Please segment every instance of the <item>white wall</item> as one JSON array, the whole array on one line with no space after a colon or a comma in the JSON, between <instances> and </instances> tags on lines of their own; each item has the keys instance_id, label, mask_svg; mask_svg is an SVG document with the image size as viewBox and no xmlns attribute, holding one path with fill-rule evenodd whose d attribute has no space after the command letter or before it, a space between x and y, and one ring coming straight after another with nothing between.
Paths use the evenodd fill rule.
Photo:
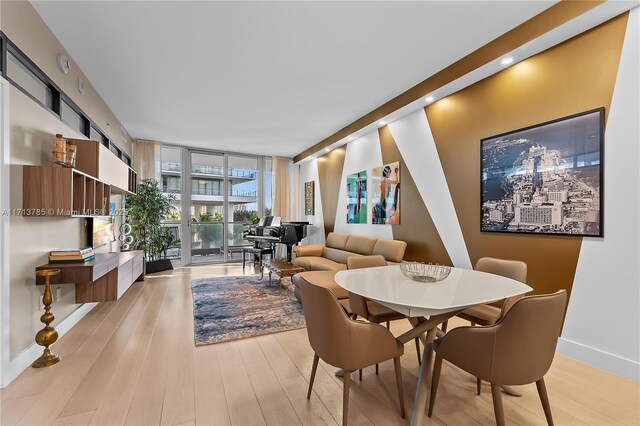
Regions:
<instances>
[{"instance_id":1,"label":"white wall","mask_svg":"<svg viewBox=\"0 0 640 426\"><path fill-rule=\"evenodd\" d=\"M559 349L563 353L640 382L640 152L640 131L639 127L640 107L640 7L631 11L605 134L604 167L604 238L584 238L577 267L573 288Z\"/></svg>"},{"instance_id":2,"label":"white wall","mask_svg":"<svg viewBox=\"0 0 640 426\"><path fill-rule=\"evenodd\" d=\"M9 340L10 308L10 288L8 284L10 280L8 254L10 250L9 237L9 216L1 213L10 209L9 197L10 187L10 176L9 172L10 166L10 150L9 135L10 117L9 113L10 99L10 83L0 76L0 387L5 383L5 370L10 364Z\"/></svg>"},{"instance_id":3,"label":"white wall","mask_svg":"<svg viewBox=\"0 0 640 426\"><path fill-rule=\"evenodd\" d=\"M325 242L325 233L322 206L322 202L320 192L320 186L317 159L305 162L299 166L299 192L301 194L301 209L300 207L302 221L308 221L311 225L307 227L307 239L303 240L303 244L319 244ZM314 215L305 215L305 183L310 181L315 181L314 191L315 193L314 204Z\"/></svg>"},{"instance_id":4,"label":"white wall","mask_svg":"<svg viewBox=\"0 0 640 426\"><path fill-rule=\"evenodd\" d=\"M367 171L367 184L370 185L372 181L371 177L372 169L383 165L382 154L378 130L376 130L353 141L347 145L345 156L338 201L334 228L335 232L363 235L379 238L393 239L392 225L372 224L371 201L371 187L367 186L367 224L351 224L347 223L347 192L346 184L347 176L351 174L363 171ZM402 180L402 169L400 175Z\"/></svg>"},{"instance_id":5,"label":"white wall","mask_svg":"<svg viewBox=\"0 0 640 426\"><path fill-rule=\"evenodd\" d=\"M455 267L472 268L471 262L445 176L425 111L421 109L389 124L389 129L429 212L452 262Z\"/></svg>"}]
</instances>

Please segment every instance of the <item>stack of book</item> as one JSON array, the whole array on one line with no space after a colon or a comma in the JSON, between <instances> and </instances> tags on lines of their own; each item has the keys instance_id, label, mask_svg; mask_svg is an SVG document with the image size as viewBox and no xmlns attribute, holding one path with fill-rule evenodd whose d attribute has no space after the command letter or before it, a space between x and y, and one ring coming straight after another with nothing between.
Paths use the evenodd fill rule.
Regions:
<instances>
[{"instance_id":1,"label":"stack of book","mask_svg":"<svg viewBox=\"0 0 640 426\"><path fill-rule=\"evenodd\" d=\"M95 259L95 254L92 247L87 247L89 248L81 249L74 248L58 249L50 252L49 259L49 263L82 263Z\"/></svg>"}]
</instances>

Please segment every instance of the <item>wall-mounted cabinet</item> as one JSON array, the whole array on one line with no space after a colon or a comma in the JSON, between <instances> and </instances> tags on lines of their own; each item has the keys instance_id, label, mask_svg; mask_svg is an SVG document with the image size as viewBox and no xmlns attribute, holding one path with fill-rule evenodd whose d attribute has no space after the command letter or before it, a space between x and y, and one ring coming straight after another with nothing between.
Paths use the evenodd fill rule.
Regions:
<instances>
[{"instance_id":1,"label":"wall-mounted cabinet","mask_svg":"<svg viewBox=\"0 0 640 426\"><path fill-rule=\"evenodd\" d=\"M67 139L77 145L77 152L76 169L96 178L101 181L109 183L112 187L112 192L117 194L130 193L135 193L136 187L136 173L105 146L99 142L93 140Z\"/></svg>"},{"instance_id":2,"label":"wall-mounted cabinet","mask_svg":"<svg viewBox=\"0 0 640 426\"><path fill-rule=\"evenodd\" d=\"M112 186L106 183L75 169L61 167L31 166L25 165L23 169L23 208L27 214L34 216L64 216L71 217L104 216L109 214L110 198L112 191Z\"/></svg>"},{"instance_id":3,"label":"wall-mounted cabinet","mask_svg":"<svg viewBox=\"0 0 640 426\"><path fill-rule=\"evenodd\" d=\"M142 251L132 251L116 253L97 253L94 260L82 263L49 264L38 266L35 270L48 269L60 269L60 274L51 277L51 284L75 284L76 303L105 302L118 300L143 273L144 269L144 255ZM36 277L36 285L44 285L43 277Z\"/></svg>"}]
</instances>

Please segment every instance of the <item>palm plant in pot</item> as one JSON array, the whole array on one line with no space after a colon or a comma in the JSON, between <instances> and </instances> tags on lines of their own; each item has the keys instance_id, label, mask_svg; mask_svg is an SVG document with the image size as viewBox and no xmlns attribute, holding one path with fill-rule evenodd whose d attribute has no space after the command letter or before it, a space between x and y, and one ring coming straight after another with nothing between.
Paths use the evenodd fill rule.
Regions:
<instances>
[{"instance_id":1,"label":"palm plant in pot","mask_svg":"<svg viewBox=\"0 0 640 426\"><path fill-rule=\"evenodd\" d=\"M175 207L170 203L175 200L175 195L164 195L155 179L141 180L137 187L137 194L126 196L126 210L128 219L132 227L132 234L134 241L132 245L132 249L143 250L145 255L145 273L150 273L173 269L171 262L166 256L167 247L174 241L169 241L170 230L162 226L162 220L175 212Z\"/></svg>"}]
</instances>

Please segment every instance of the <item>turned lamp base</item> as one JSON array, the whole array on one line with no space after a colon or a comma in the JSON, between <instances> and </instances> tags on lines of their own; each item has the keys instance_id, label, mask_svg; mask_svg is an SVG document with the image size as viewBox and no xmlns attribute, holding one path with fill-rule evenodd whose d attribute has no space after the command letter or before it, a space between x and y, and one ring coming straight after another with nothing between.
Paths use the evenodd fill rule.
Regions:
<instances>
[{"instance_id":1,"label":"turned lamp base","mask_svg":"<svg viewBox=\"0 0 640 426\"><path fill-rule=\"evenodd\" d=\"M53 365L57 363L62 359L59 355L52 353L49 349L45 349L44 353L36 360L32 364L32 368L40 368L47 367Z\"/></svg>"},{"instance_id":2,"label":"turned lamp base","mask_svg":"<svg viewBox=\"0 0 640 426\"><path fill-rule=\"evenodd\" d=\"M55 319L54 315L50 312L52 301L52 296L50 284L50 277L60 273L60 269L46 269L44 270L38 270L35 275L45 277L45 290L43 296L43 303L45 310L44 314L40 318L41 322L45 324L45 327L36 333L35 340L37 344L44 347L43 353L31 366L35 368L40 368L50 366L57 363L62 359L59 355L52 353L49 347L58 340L58 334L57 330L49 325Z\"/></svg>"}]
</instances>

